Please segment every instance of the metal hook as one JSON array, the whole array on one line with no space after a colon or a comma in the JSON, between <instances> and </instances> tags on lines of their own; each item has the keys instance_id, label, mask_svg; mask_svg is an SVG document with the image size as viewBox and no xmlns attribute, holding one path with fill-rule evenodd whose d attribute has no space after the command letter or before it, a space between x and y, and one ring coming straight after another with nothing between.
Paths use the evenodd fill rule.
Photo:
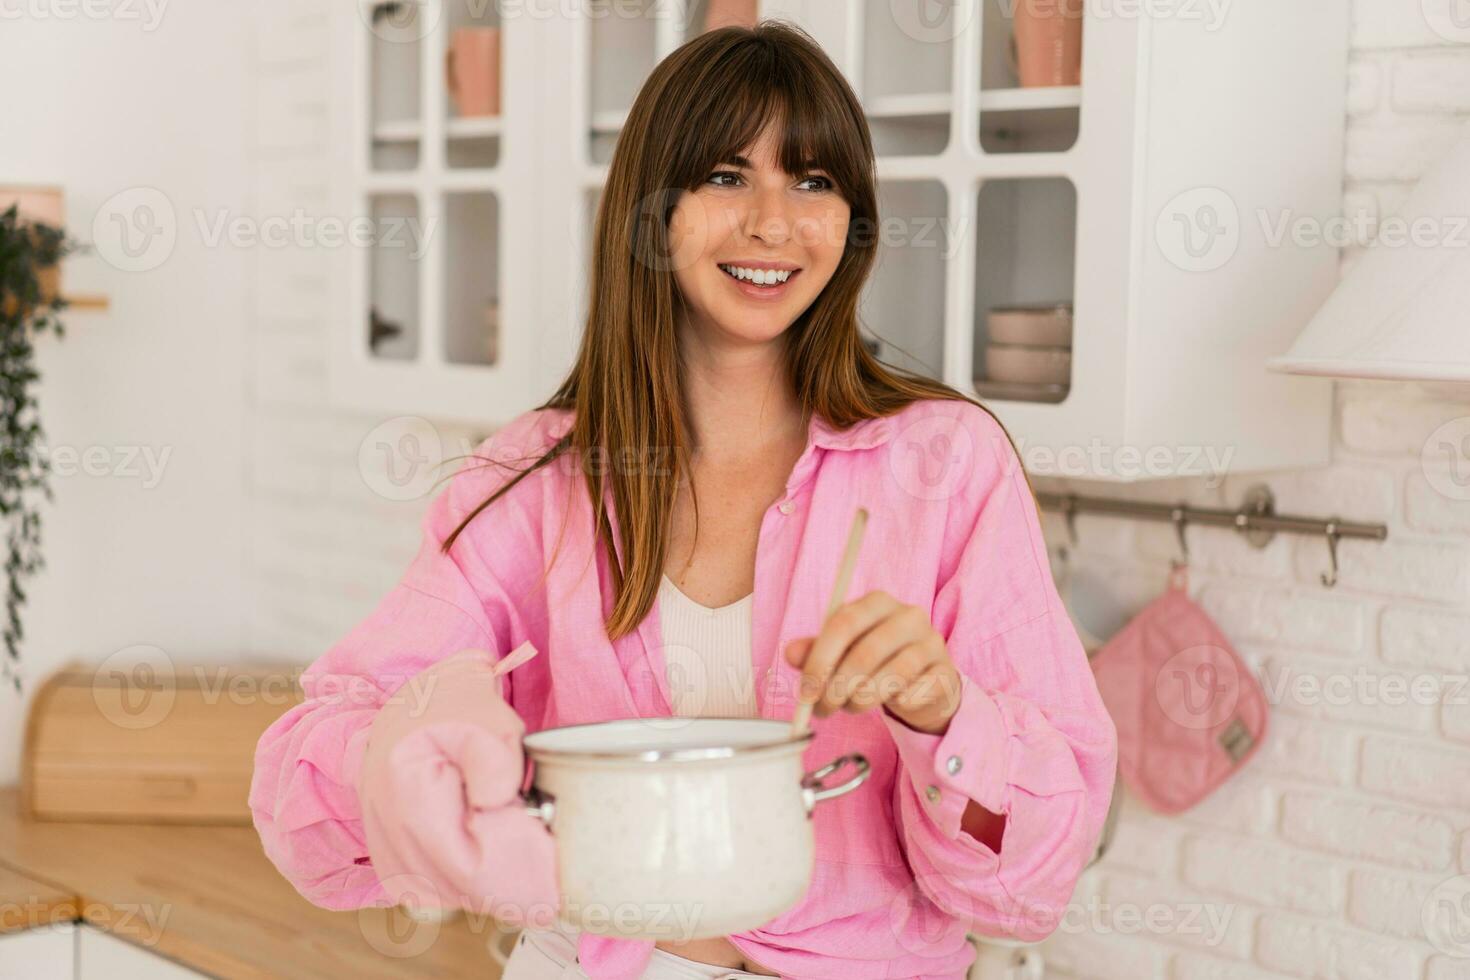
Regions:
<instances>
[{"instance_id":1,"label":"metal hook","mask_svg":"<svg viewBox=\"0 0 1470 980\"><path fill-rule=\"evenodd\" d=\"M1183 506L1173 508L1171 518L1174 523L1181 552L1181 558L1171 563L1175 567L1187 566L1189 562L1189 554L1185 531L1187 521Z\"/></svg>"},{"instance_id":2,"label":"metal hook","mask_svg":"<svg viewBox=\"0 0 1470 980\"><path fill-rule=\"evenodd\" d=\"M1331 571L1321 574L1321 581L1324 586L1330 588L1335 586L1338 576L1338 563L1336 545L1339 538L1337 522L1335 518L1327 521L1324 533L1327 541L1331 563Z\"/></svg>"}]
</instances>

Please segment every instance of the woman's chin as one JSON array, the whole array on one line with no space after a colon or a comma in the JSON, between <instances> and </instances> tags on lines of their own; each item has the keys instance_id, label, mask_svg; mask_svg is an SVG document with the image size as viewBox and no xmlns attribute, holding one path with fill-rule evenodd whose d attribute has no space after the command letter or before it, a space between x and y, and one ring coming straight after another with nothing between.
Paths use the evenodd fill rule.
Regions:
<instances>
[{"instance_id":1,"label":"woman's chin","mask_svg":"<svg viewBox=\"0 0 1470 980\"><path fill-rule=\"evenodd\" d=\"M761 345L770 343L781 336L794 319L768 312L760 315L727 315L718 317L715 321L721 334L731 343L736 344Z\"/></svg>"}]
</instances>

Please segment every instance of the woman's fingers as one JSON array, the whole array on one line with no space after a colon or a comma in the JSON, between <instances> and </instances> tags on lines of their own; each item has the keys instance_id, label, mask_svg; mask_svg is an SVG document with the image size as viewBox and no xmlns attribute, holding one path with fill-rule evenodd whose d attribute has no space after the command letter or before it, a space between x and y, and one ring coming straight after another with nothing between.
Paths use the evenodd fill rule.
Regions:
<instances>
[{"instance_id":1,"label":"woman's fingers","mask_svg":"<svg viewBox=\"0 0 1470 980\"><path fill-rule=\"evenodd\" d=\"M839 608L826 622L816 637L802 664L803 676L798 697L804 702L820 704L818 698L851 644L898 605L895 599L883 592L876 591Z\"/></svg>"},{"instance_id":2,"label":"woman's fingers","mask_svg":"<svg viewBox=\"0 0 1470 980\"><path fill-rule=\"evenodd\" d=\"M841 608L830 618L817 636L793 641L785 651L789 663L802 669L800 700L814 704L814 713L822 717L852 704L851 710L865 710L885 700L887 696L875 699L872 678L882 676L886 664L908 647L933 632L926 614L917 607L903 605L886 593L877 590ZM907 672L921 673L929 664L912 662L912 657L896 668L889 668L887 684L900 684L910 676Z\"/></svg>"},{"instance_id":3,"label":"woman's fingers","mask_svg":"<svg viewBox=\"0 0 1470 980\"><path fill-rule=\"evenodd\" d=\"M852 712L861 712L902 698L912 686L935 663L932 654L922 643L909 643L881 664L875 671L855 679L851 697L842 705L843 709Z\"/></svg>"}]
</instances>

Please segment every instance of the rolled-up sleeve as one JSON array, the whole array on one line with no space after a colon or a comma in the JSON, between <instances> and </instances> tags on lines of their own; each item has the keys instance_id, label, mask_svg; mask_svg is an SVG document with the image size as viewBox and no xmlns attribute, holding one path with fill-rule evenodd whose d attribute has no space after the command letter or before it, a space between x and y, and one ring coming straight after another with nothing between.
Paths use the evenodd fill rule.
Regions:
<instances>
[{"instance_id":1,"label":"rolled-up sleeve","mask_svg":"<svg viewBox=\"0 0 1470 980\"><path fill-rule=\"evenodd\" d=\"M506 468L474 464L459 473L431 501L421 523L421 544L405 574L364 619L302 672L300 680L305 699L275 721L258 739L248 804L266 856L307 900L321 907L339 910L391 904L368 855L357 786L370 727L380 708L419 673L462 649L489 650L498 660L528 638L518 603L522 565L540 557L522 522L507 519L501 505L514 491L507 493L479 520L497 522L493 555L465 529L447 555L439 547L462 518L515 474ZM525 426L514 422L480 447L477 455L505 458L503 442L525 435ZM502 677L505 699L510 702L510 674Z\"/></svg>"},{"instance_id":2,"label":"rolled-up sleeve","mask_svg":"<svg viewBox=\"0 0 1470 980\"><path fill-rule=\"evenodd\" d=\"M975 472L951 502L944 558L931 616L962 678L956 711L942 735L917 732L884 710L881 714L898 750L901 773L895 782L893 806L901 837L918 888L939 907L963 920L978 934L1037 941L1057 928L1078 876L1092 854L1110 805L1116 766L1116 732L1102 702L1080 640L1054 587L1036 508L1013 448L988 414L975 425ZM960 828L970 801L1006 819L998 852Z\"/></svg>"}]
</instances>

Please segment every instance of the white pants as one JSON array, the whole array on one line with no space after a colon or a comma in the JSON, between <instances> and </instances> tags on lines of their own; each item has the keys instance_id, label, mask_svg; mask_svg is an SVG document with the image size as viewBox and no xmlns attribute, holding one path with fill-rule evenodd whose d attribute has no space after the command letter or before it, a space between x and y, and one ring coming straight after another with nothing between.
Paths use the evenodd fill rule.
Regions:
<instances>
[{"instance_id":1,"label":"white pants","mask_svg":"<svg viewBox=\"0 0 1470 980\"><path fill-rule=\"evenodd\" d=\"M576 962L576 932L558 923L557 928L522 931L504 968L501 980L586 980L587 976ZM644 980L721 980L758 977L773 980L769 976L703 963L655 948L643 976Z\"/></svg>"}]
</instances>

